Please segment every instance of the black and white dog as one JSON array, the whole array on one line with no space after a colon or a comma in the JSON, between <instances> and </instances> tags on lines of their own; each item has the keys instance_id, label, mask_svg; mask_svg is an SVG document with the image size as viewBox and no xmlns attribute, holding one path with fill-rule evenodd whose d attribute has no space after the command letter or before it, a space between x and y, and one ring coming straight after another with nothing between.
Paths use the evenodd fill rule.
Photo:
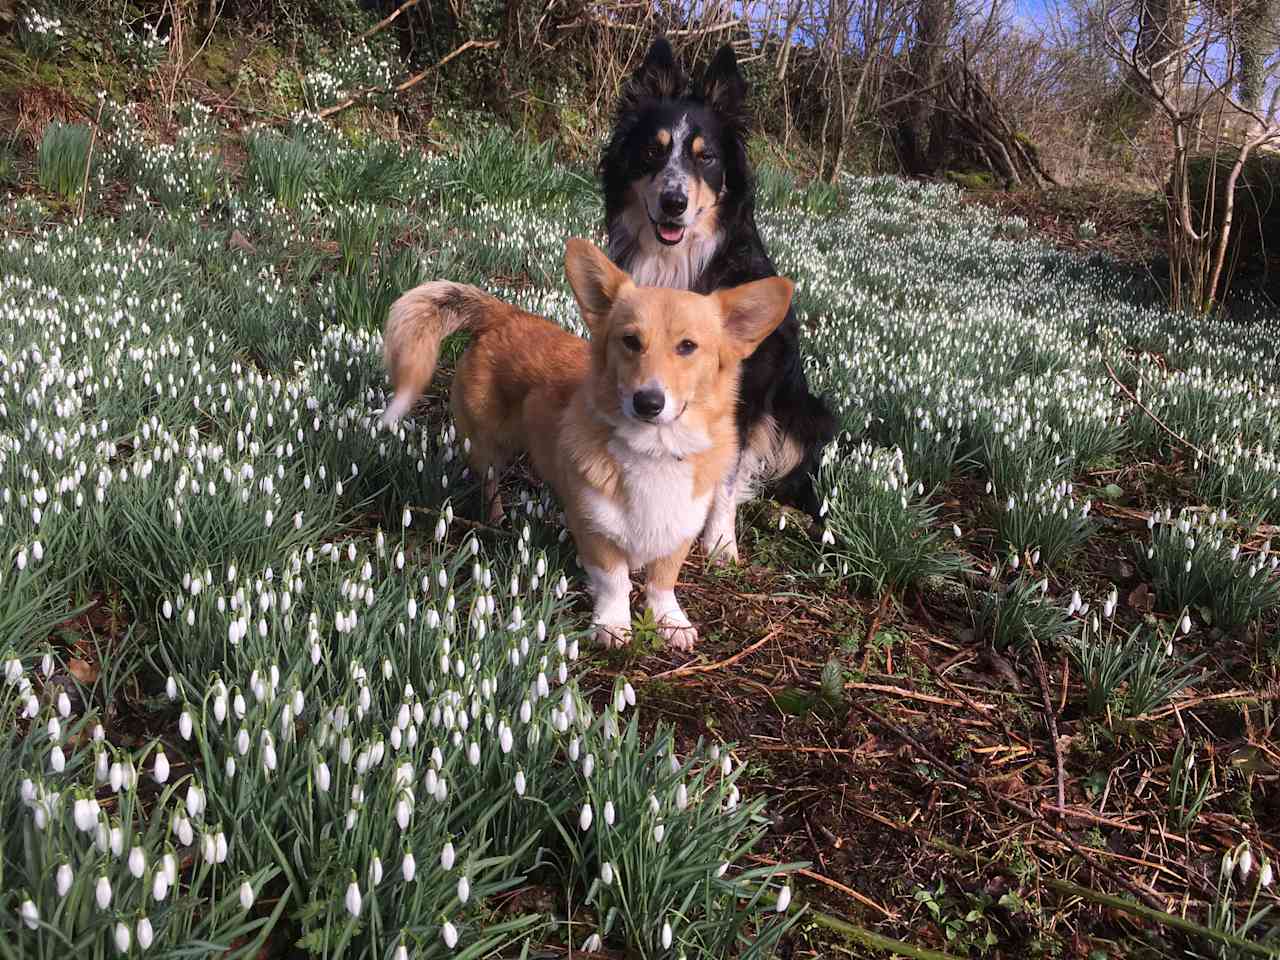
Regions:
<instances>
[{"instance_id":1,"label":"black and white dog","mask_svg":"<svg viewBox=\"0 0 1280 960\"><path fill-rule=\"evenodd\" d=\"M699 82L690 91L666 39L655 41L638 71L626 84L618 105L613 131L598 165L604 193L609 257L642 285L682 288L704 293L777 274L754 222L754 183L747 150L746 84L730 45L721 47ZM812 479L823 447L834 437L838 423L826 404L809 390L799 350L800 324L791 310L784 321L742 366L737 415L741 449L737 464L718 489L701 541L705 551L736 562L735 506L762 490L818 519L819 506Z\"/></svg>"}]
</instances>

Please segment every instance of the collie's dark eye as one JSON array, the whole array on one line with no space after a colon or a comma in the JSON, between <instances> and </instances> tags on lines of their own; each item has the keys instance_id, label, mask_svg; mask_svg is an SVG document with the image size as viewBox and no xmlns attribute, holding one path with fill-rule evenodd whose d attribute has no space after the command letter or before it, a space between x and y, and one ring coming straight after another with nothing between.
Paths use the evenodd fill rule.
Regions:
<instances>
[{"instance_id":1,"label":"collie's dark eye","mask_svg":"<svg viewBox=\"0 0 1280 960\"><path fill-rule=\"evenodd\" d=\"M657 145L649 145L644 152L644 161L649 164L654 164L660 161L664 153L663 148Z\"/></svg>"},{"instance_id":2,"label":"collie's dark eye","mask_svg":"<svg viewBox=\"0 0 1280 960\"><path fill-rule=\"evenodd\" d=\"M698 159L703 166L710 166L717 162L717 157L714 155L709 153L705 153Z\"/></svg>"},{"instance_id":3,"label":"collie's dark eye","mask_svg":"<svg viewBox=\"0 0 1280 960\"><path fill-rule=\"evenodd\" d=\"M677 344L676 351L680 356L688 356L695 352L697 348L697 344L689 339L684 339Z\"/></svg>"},{"instance_id":4,"label":"collie's dark eye","mask_svg":"<svg viewBox=\"0 0 1280 960\"><path fill-rule=\"evenodd\" d=\"M628 334L622 337L622 343L630 352L638 353L643 350L643 345L639 337L633 334Z\"/></svg>"}]
</instances>

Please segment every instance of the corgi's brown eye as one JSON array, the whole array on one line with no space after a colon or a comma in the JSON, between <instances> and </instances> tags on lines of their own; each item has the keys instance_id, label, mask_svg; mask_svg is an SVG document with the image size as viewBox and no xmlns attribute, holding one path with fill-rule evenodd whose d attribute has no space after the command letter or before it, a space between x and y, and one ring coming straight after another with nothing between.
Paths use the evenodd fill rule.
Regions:
<instances>
[{"instance_id":1,"label":"corgi's brown eye","mask_svg":"<svg viewBox=\"0 0 1280 960\"><path fill-rule=\"evenodd\" d=\"M676 348L676 352L681 356L688 356L695 352L697 348L697 344L690 340L686 339L679 342Z\"/></svg>"},{"instance_id":2,"label":"corgi's brown eye","mask_svg":"<svg viewBox=\"0 0 1280 960\"><path fill-rule=\"evenodd\" d=\"M633 334L628 334L622 337L623 346L630 351L637 353L642 352L643 345L639 337Z\"/></svg>"}]
</instances>

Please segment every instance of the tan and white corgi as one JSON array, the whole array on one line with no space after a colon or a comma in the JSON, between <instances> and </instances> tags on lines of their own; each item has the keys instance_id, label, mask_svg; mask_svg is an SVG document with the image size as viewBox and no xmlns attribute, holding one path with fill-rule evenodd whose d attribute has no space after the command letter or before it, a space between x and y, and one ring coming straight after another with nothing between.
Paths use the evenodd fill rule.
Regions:
<instances>
[{"instance_id":1,"label":"tan and white corgi","mask_svg":"<svg viewBox=\"0 0 1280 960\"><path fill-rule=\"evenodd\" d=\"M391 308L385 329L385 358L395 393L384 417L391 424L408 412L432 378L444 337L468 329L472 338L456 367L450 403L459 432L470 440L469 465L484 480L483 491L493 522L503 518L497 475L519 454L526 451L538 476L551 485L564 510L593 598L596 639L606 645L623 645L630 635L630 570L646 568L646 600L664 638L676 648L689 650L698 636L673 594L678 574L693 540L705 525L716 487L739 453L735 411L740 363L786 318L793 291L792 281L775 276L705 295L679 290L638 286L590 242L574 238L566 243L566 273L591 336L589 341L468 285L442 281L426 283L402 295Z\"/></svg>"}]
</instances>

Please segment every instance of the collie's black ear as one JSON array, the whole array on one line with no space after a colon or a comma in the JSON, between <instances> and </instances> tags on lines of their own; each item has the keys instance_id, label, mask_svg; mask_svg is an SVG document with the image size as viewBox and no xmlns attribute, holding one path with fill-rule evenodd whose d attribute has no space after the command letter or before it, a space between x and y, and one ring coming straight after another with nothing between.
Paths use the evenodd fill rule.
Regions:
<instances>
[{"instance_id":1,"label":"collie's black ear","mask_svg":"<svg viewBox=\"0 0 1280 960\"><path fill-rule=\"evenodd\" d=\"M676 63L672 47L665 37L659 37L653 42L641 66L625 85L623 92L623 102L633 105L647 98L660 99L678 97L685 89L686 79Z\"/></svg>"},{"instance_id":2,"label":"collie's black ear","mask_svg":"<svg viewBox=\"0 0 1280 960\"><path fill-rule=\"evenodd\" d=\"M739 68L735 53L728 43L720 48L707 68L696 91L697 96L719 113L731 116L739 113L747 92L747 84Z\"/></svg>"}]
</instances>

